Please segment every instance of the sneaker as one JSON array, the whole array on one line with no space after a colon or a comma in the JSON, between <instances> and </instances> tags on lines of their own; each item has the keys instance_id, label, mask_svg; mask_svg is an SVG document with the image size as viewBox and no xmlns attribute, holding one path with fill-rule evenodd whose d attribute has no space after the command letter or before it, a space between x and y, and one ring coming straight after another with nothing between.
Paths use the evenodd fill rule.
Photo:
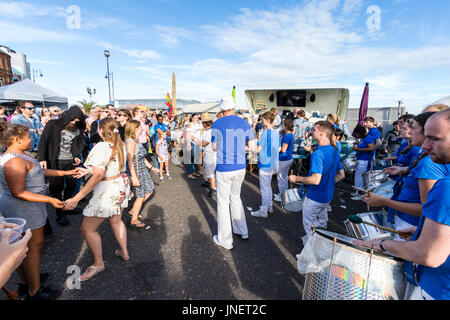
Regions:
<instances>
[{"instance_id":1,"label":"sneaker","mask_svg":"<svg viewBox=\"0 0 450 320\"><path fill-rule=\"evenodd\" d=\"M268 218L268 213L266 212L264 213L260 211L262 210L257 210L259 211L251 212L251 214L252 216L262 218Z\"/></svg>"},{"instance_id":2,"label":"sneaker","mask_svg":"<svg viewBox=\"0 0 450 320\"><path fill-rule=\"evenodd\" d=\"M164 182L164 178L162 177L160 177L160 182Z\"/></svg>"},{"instance_id":3,"label":"sneaker","mask_svg":"<svg viewBox=\"0 0 450 320\"><path fill-rule=\"evenodd\" d=\"M247 240L249 239L249 235L248 234L244 235L232 232L234 233L232 234L238 236L243 240Z\"/></svg>"},{"instance_id":4,"label":"sneaker","mask_svg":"<svg viewBox=\"0 0 450 320\"><path fill-rule=\"evenodd\" d=\"M216 195L217 195L217 190L211 189L210 190L208 193L208 197L211 198Z\"/></svg>"},{"instance_id":5,"label":"sneaker","mask_svg":"<svg viewBox=\"0 0 450 320\"><path fill-rule=\"evenodd\" d=\"M218 237L218 235L214 235L213 237L213 241L218 245L228 250L230 250L234 247L232 245L230 246L226 246L219 242Z\"/></svg>"},{"instance_id":6,"label":"sneaker","mask_svg":"<svg viewBox=\"0 0 450 320\"><path fill-rule=\"evenodd\" d=\"M280 194L274 194L274 200L278 202L282 202L282 199Z\"/></svg>"},{"instance_id":7,"label":"sneaker","mask_svg":"<svg viewBox=\"0 0 450 320\"><path fill-rule=\"evenodd\" d=\"M172 178L169 174L167 177L168 177L168 180L172 180Z\"/></svg>"},{"instance_id":8,"label":"sneaker","mask_svg":"<svg viewBox=\"0 0 450 320\"><path fill-rule=\"evenodd\" d=\"M206 188L210 188L210 183L208 182L204 182L201 186Z\"/></svg>"}]
</instances>

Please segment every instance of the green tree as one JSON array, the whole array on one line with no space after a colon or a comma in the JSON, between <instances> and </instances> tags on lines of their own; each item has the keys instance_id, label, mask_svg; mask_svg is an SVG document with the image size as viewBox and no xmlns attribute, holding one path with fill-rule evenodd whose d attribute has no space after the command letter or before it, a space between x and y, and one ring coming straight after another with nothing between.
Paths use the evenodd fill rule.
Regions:
<instances>
[{"instance_id":1,"label":"green tree","mask_svg":"<svg viewBox=\"0 0 450 320\"><path fill-rule=\"evenodd\" d=\"M81 101L78 101L78 103L82 105L85 109L87 114L90 114L90 110L94 107L96 106L97 102L93 101L88 101L85 99Z\"/></svg>"}]
</instances>

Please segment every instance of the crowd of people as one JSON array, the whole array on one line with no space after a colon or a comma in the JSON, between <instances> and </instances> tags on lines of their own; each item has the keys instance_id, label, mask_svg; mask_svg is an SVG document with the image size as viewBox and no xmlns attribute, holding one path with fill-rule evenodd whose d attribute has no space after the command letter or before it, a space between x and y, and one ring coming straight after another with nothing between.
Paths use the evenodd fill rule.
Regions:
<instances>
[{"instance_id":1,"label":"crowd of people","mask_svg":"<svg viewBox=\"0 0 450 320\"><path fill-rule=\"evenodd\" d=\"M169 163L184 163L187 179L195 180L203 176L205 180L202 186L209 188L208 197L215 197L217 202L217 234L211 239L218 245L230 251L233 247L233 233L245 240L249 239L245 211L241 197L241 190L249 160L257 154L261 206L250 214L257 218L268 218L273 211L273 201L281 202L290 182L300 187L303 194L302 220L305 235L302 239L306 245L313 227L327 229L329 206L334 197L335 185L346 177L341 158L344 140L356 141L353 147L357 164L354 175L355 192L352 199L376 207L388 207L390 221L396 229L411 236L406 239L359 241L359 245L390 252L404 259L410 273L406 276L413 282L416 289L411 299L450 299L450 293L450 196L450 136L450 109L445 105L432 105L417 116L402 115L383 139L380 125L370 116L354 129L351 137L345 135L338 116L330 114L323 120L312 122L305 111L299 108L282 116L275 108L256 117L237 113L232 97L223 97L214 120L209 113L179 116L152 113L145 107L116 110L113 105L92 108L89 113L75 105L55 117L47 110L42 110L40 119L35 117L32 102L21 102L14 116L0 121L0 143L7 148L0 158L0 182L4 190L0 200L0 210L4 217L20 217L28 221L24 230L30 229L19 242L9 245L2 240L0 251L10 252L11 257L5 260L10 271L17 269L20 279L19 291L28 299L44 299L56 296L54 290L41 285L40 254L45 234L52 232L45 204L50 203L56 210L56 222L62 226L68 226L67 211L77 212L79 202L88 197L90 202L84 207L81 230L95 261L80 277L79 281L87 281L105 269L98 227L108 218L118 245L115 254L125 260L130 260L127 241L127 228L122 219L123 209L128 208L129 228L142 230L149 227L142 219L140 212L153 193L155 188L150 172L155 172L161 183L172 178ZM369 192L364 194L362 175L372 170L376 159L393 160L394 165L384 170L396 182L392 198L384 198ZM272 179L276 174L278 193L272 192ZM9 276L0 273L0 281Z\"/></svg>"}]
</instances>

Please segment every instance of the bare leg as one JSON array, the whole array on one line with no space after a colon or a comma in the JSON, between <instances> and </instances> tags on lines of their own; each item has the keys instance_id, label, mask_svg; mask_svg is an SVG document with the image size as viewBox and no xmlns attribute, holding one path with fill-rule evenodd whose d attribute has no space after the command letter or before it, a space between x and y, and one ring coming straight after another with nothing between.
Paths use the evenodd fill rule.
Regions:
<instances>
[{"instance_id":1,"label":"bare leg","mask_svg":"<svg viewBox=\"0 0 450 320\"><path fill-rule=\"evenodd\" d=\"M127 243L127 231L125 226L121 218L121 215L112 216L109 220L111 228L119 245L123 255L128 256Z\"/></svg>"},{"instance_id":2,"label":"bare leg","mask_svg":"<svg viewBox=\"0 0 450 320\"><path fill-rule=\"evenodd\" d=\"M169 168L169 161L167 160L166 159L165 164L166 175L170 175Z\"/></svg>"},{"instance_id":3,"label":"bare leg","mask_svg":"<svg viewBox=\"0 0 450 320\"><path fill-rule=\"evenodd\" d=\"M138 217L142 207L143 202L145 201L144 198L136 198L136 199L131 210L128 212L130 213L132 217L131 222L132 224L136 224L139 223L139 217Z\"/></svg>"},{"instance_id":4,"label":"bare leg","mask_svg":"<svg viewBox=\"0 0 450 320\"><path fill-rule=\"evenodd\" d=\"M27 255L22 264L23 277L24 275L27 285L28 283L28 292L31 297L36 294L40 287L40 275L41 255L41 251L43 247L44 243L44 227L38 229L32 230L32 237L28 244L28 249Z\"/></svg>"},{"instance_id":5,"label":"bare leg","mask_svg":"<svg viewBox=\"0 0 450 320\"><path fill-rule=\"evenodd\" d=\"M211 189L217 190L216 189L216 182L215 177L208 179L210 183Z\"/></svg>"},{"instance_id":6,"label":"bare leg","mask_svg":"<svg viewBox=\"0 0 450 320\"><path fill-rule=\"evenodd\" d=\"M102 253L102 239L97 231L98 227L102 224L105 219L101 218L88 217L84 217L84 219L81 227L81 231L94 257L94 262L93 266L98 267L103 267L104 263ZM80 278L87 278L95 271L89 268Z\"/></svg>"}]
</instances>

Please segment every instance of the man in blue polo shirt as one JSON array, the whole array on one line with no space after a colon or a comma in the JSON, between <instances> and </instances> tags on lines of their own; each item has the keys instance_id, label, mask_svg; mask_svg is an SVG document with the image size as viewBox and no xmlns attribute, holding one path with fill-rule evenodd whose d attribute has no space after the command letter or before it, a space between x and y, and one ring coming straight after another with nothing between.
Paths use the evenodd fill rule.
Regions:
<instances>
[{"instance_id":1,"label":"man in blue polo shirt","mask_svg":"<svg viewBox=\"0 0 450 320\"><path fill-rule=\"evenodd\" d=\"M392 240L378 239L367 241L355 241L356 244L371 248L383 252L387 251L405 260L405 271L408 281L416 286L407 299L416 300L450 300L450 190L450 177L447 176L437 182L428 194L427 201L423 206L421 219L417 228L412 228L400 231L413 236L405 242ZM448 133L450 129L450 108L432 116L425 125L425 133L426 139L422 147L430 156L433 162L441 164L450 164L450 137Z\"/></svg>"},{"instance_id":2,"label":"man in blue polo shirt","mask_svg":"<svg viewBox=\"0 0 450 320\"><path fill-rule=\"evenodd\" d=\"M252 130L248 122L234 115L235 105L231 96L222 98L220 104L220 108L223 112L223 117L215 121L212 126L212 137L211 141L213 150L217 152L216 178L217 190L217 212L218 234L213 237L215 243L229 250L233 248L233 233L238 234L244 239L248 239L248 231L245 217L245 213L241 198L241 188L246 172L246 154L245 150L247 142L252 149L256 149L256 144Z\"/></svg>"},{"instance_id":3,"label":"man in blue polo shirt","mask_svg":"<svg viewBox=\"0 0 450 320\"><path fill-rule=\"evenodd\" d=\"M328 216L327 209L333 197L335 189L335 184L345 178L345 174L341 162L334 135L334 127L329 121L318 121L312 130L312 139L318 142L319 146L311 156L311 167L309 177L299 177L293 175L289 177L290 182L308 185L306 196L303 203L303 226L307 236L301 237L305 246L311 233L311 226L327 229Z\"/></svg>"}]
</instances>

